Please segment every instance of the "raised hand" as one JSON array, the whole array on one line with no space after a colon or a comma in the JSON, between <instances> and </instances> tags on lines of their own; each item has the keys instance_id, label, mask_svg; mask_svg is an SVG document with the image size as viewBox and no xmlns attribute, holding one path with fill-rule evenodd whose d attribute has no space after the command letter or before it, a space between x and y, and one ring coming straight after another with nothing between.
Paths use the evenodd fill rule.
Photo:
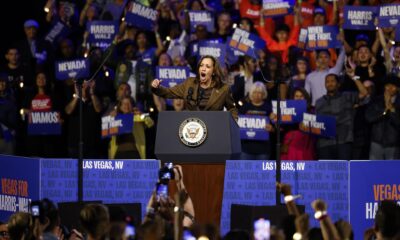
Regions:
<instances>
[{"instance_id":1,"label":"raised hand","mask_svg":"<svg viewBox=\"0 0 400 240\"><path fill-rule=\"evenodd\" d=\"M156 79L154 79L151 84L152 87L155 88L159 88L160 84L161 84L162 80Z\"/></svg>"}]
</instances>

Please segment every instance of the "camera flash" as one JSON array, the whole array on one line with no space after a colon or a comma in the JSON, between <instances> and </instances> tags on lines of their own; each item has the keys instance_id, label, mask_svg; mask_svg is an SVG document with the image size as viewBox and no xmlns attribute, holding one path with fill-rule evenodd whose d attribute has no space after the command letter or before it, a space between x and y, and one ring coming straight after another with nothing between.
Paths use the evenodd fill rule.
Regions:
<instances>
[{"instance_id":1,"label":"camera flash","mask_svg":"<svg viewBox=\"0 0 400 240\"><path fill-rule=\"evenodd\" d=\"M125 21L125 17L124 16L121 20L123 23Z\"/></svg>"},{"instance_id":2,"label":"camera flash","mask_svg":"<svg viewBox=\"0 0 400 240\"><path fill-rule=\"evenodd\" d=\"M237 23L234 23L232 27L235 29L237 27Z\"/></svg>"},{"instance_id":3,"label":"camera flash","mask_svg":"<svg viewBox=\"0 0 400 240\"><path fill-rule=\"evenodd\" d=\"M22 109L20 109L20 115L24 115L24 110Z\"/></svg>"},{"instance_id":4,"label":"camera flash","mask_svg":"<svg viewBox=\"0 0 400 240\"><path fill-rule=\"evenodd\" d=\"M47 7L44 7L44 11L47 13L51 10Z\"/></svg>"},{"instance_id":5,"label":"camera flash","mask_svg":"<svg viewBox=\"0 0 400 240\"><path fill-rule=\"evenodd\" d=\"M154 108L152 106L149 110L150 112L154 112Z\"/></svg>"},{"instance_id":6,"label":"camera flash","mask_svg":"<svg viewBox=\"0 0 400 240\"><path fill-rule=\"evenodd\" d=\"M109 77L109 71L107 69L105 72L105 76L108 77Z\"/></svg>"},{"instance_id":7,"label":"camera flash","mask_svg":"<svg viewBox=\"0 0 400 240\"><path fill-rule=\"evenodd\" d=\"M166 39L166 41L171 41L171 40L170 36L167 36Z\"/></svg>"},{"instance_id":8,"label":"camera flash","mask_svg":"<svg viewBox=\"0 0 400 240\"><path fill-rule=\"evenodd\" d=\"M21 89L22 88L24 87L24 83L22 82L21 81L19 85Z\"/></svg>"}]
</instances>

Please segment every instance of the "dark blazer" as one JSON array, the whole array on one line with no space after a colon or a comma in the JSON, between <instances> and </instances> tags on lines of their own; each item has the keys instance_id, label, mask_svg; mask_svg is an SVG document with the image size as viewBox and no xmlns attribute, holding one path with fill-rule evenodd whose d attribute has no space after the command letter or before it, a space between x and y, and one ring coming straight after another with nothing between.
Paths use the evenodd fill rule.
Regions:
<instances>
[{"instance_id":1,"label":"dark blazer","mask_svg":"<svg viewBox=\"0 0 400 240\"><path fill-rule=\"evenodd\" d=\"M166 88L161 86L158 88L152 88L153 93L160 97L176 99L184 99L185 109L192 111L200 111L196 100L198 96L199 81L195 78L188 78L182 83L175 86L171 88ZM234 101L229 87L227 84L223 84L220 88L214 87L208 102L204 110L205 111L221 111L225 107L229 110L236 121L238 118L238 112L234 104Z\"/></svg>"}]
</instances>

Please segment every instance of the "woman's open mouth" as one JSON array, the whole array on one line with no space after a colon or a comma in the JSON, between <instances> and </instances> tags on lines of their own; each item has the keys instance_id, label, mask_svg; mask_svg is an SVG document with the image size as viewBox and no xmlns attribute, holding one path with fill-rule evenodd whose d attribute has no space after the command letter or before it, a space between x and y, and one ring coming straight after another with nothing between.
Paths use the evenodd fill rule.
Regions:
<instances>
[{"instance_id":1,"label":"woman's open mouth","mask_svg":"<svg viewBox=\"0 0 400 240\"><path fill-rule=\"evenodd\" d=\"M202 72L200 74L201 78L205 78L206 77L206 73Z\"/></svg>"}]
</instances>

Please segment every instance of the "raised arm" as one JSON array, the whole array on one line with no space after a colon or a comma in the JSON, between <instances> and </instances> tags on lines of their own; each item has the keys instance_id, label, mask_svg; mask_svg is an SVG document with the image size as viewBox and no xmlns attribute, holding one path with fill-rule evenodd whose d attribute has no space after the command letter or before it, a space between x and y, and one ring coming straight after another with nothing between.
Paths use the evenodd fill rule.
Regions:
<instances>
[{"instance_id":1,"label":"raised arm","mask_svg":"<svg viewBox=\"0 0 400 240\"><path fill-rule=\"evenodd\" d=\"M162 80L156 79L154 79L151 84L151 88L153 93L158 96L166 98L174 99L178 98L183 99L185 94L185 90L184 92L185 87L184 85L187 80L186 81L171 88L166 88L162 86L161 85Z\"/></svg>"}]
</instances>

